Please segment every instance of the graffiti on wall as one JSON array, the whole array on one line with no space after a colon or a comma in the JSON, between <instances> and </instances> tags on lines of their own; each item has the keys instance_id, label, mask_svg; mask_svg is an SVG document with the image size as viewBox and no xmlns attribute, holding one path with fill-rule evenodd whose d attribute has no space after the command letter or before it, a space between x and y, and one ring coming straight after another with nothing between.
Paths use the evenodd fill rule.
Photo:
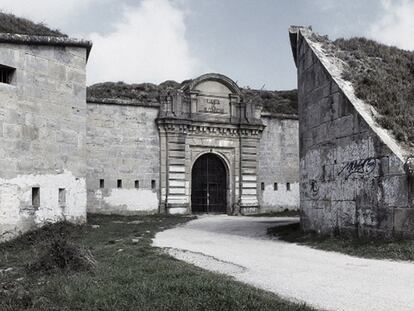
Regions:
<instances>
[{"instance_id":1,"label":"graffiti on wall","mask_svg":"<svg viewBox=\"0 0 414 311\"><path fill-rule=\"evenodd\" d=\"M319 186L317 181L313 179L311 180L310 181L310 185L311 193L313 196L317 196L319 192Z\"/></svg>"},{"instance_id":2,"label":"graffiti on wall","mask_svg":"<svg viewBox=\"0 0 414 311\"><path fill-rule=\"evenodd\" d=\"M345 180L347 180L351 175L355 174L359 174L366 175L371 173L375 168L377 164L377 159L375 158L368 158L364 159L356 160L346 163L344 166L338 173L338 176L344 176Z\"/></svg>"}]
</instances>

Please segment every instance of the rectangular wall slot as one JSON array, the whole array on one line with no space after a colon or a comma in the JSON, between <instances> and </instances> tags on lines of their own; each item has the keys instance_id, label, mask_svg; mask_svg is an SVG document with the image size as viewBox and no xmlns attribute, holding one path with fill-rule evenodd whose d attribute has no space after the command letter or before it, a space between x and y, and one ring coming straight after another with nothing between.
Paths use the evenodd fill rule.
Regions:
<instances>
[{"instance_id":1,"label":"rectangular wall slot","mask_svg":"<svg viewBox=\"0 0 414 311\"><path fill-rule=\"evenodd\" d=\"M12 80L15 70L15 68L3 65L0 65L0 83L4 83L9 84L13 81Z\"/></svg>"},{"instance_id":2,"label":"rectangular wall slot","mask_svg":"<svg viewBox=\"0 0 414 311\"><path fill-rule=\"evenodd\" d=\"M58 195L58 200L59 206L66 206L66 189L64 188L59 188Z\"/></svg>"},{"instance_id":3,"label":"rectangular wall slot","mask_svg":"<svg viewBox=\"0 0 414 311\"><path fill-rule=\"evenodd\" d=\"M123 180L119 179L117 181L117 188L122 188L122 181Z\"/></svg>"},{"instance_id":4,"label":"rectangular wall slot","mask_svg":"<svg viewBox=\"0 0 414 311\"><path fill-rule=\"evenodd\" d=\"M277 191L278 189L278 183L275 182L274 185L274 191Z\"/></svg>"},{"instance_id":5,"label":"rectangular wall slot","mask_svg":"<svg viewBox=\"0 0 414 311\"><path fill-rule=\"evenodd\" d=\"M286 183L286 187L287 191L290 191L291 189L290 183L288 183L290 182Z\"/></svg>"},{"instance_id":6,"label":"rectangular wall slot","mask_svg":"<svg viewBox=\"0 0 414 311\"><path fill-rule=\"evenodd\" d=\"M40 188L38 187L32 187L32 206L36 209L38 209L40 206Z\"/></svg>"},{"instance_id":7,"label":"rectangular wall slot","mask_svg":"<svg viewBox=\"0 0 414 311\"><path fill-rule=\"evenodd\" d=\"M135 188L138 189L139 189L139 180L135 180Z\"/></svg>"},{"instance_id":8,"label":"rectangular wall slot","mask_svg":"<svg viewBox=\"0 0 414 311\"><path fill-rule=\"evenodd\" d=\"M261 182L261 190L264 191L265 190L265 186L264 182Z\"/></svg>"},{"instance_id":9,"label":"rectangular wall slot","mask_svg":"<svg viewBox=\"0 0 414 311\"><path fill-rule=\"evenodd\" d=\"M99 186L100 188L104 188L105 187L105 183L104 179L100 179L99 182Z\"/></svg>"},{"instance_id":10,"label":"rectangular wall slot","mask_svg":"<svg viewBox=\"0 0 414 311\"><path fill-rule=\"evenodd\" d=\"M153 191L156 187L156 181L155 180L151 180L151 189L153 189Z\"/></svg>"}]
</instances>

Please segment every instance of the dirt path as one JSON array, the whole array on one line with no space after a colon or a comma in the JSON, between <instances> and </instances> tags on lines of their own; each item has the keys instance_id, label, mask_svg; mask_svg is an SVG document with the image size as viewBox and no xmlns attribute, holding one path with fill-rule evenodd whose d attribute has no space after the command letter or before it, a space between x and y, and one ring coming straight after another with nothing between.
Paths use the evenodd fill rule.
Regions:
<instances>
[{"instance_id":1,"label":"dirt path","mask_svg":"<svg viewBox=\"0 0 414 311\"><path fill-rule=\"evenodd\" d=\"M186 261L208 270L219 272L233 276L238 280L281 295L290 299L302 301L319 308L331 310L384 310L414 311L414 263L407 263L356 258L336 253L317 250L272 239L266 238L266 228L288 221L295 221L294 218L243 217L221 216L205 216L179 227L158 233L153 242L153 246L169 248L169 253L178 259Z\"/></svg>"}]
</instances>

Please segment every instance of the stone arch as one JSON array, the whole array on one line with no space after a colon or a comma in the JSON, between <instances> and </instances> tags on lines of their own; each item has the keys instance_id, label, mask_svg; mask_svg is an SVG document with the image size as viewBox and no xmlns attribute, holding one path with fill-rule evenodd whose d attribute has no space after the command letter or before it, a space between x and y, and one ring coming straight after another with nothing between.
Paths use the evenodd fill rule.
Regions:
<instances>
[{"instance_id":1,"label":"stone arch","mask_svg":"<svg viewBox=\"0 0 414 311\"><path fill-rule=\"evenodd\" d=\"M211 151L200 152L194 159L191 166L191 180L190 184L191 211L201 213L230 213L229 207L231 206L230 187L230 166L227 158L222 153ZM215 167L208 167L209 160ZM207 167L201 167L204 163L207 160ZM197 174L197 179L193 177ZM198 170L207 170L202 172ZM212 180L209 181L209 175Z\"/></svg>"},{"instance_id":2,"label":"stone arch","mask_svg":"<svg viewBox=\"0 0 414 311\"><path fill-rule=\"evenodd\" d=\"M181 89L184 91L191 91L199 84L206 81L215 81L221 83L227 87L233 93L239 95L237 96L242 96L242 92L238 86L233 80L226 76L221 74L215 73L208 73L203 75L202 75L195 79L191 80L187 83L185 83L183 87Z\"/></svg>"}]
</instances>

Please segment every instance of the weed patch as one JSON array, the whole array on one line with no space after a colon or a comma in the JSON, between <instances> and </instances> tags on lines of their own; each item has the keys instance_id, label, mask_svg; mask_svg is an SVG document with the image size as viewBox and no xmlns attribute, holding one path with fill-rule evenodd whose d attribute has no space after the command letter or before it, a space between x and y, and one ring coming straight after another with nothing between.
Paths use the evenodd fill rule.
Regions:
<instances>
[{"instance_id":1,"label":"weed patch","mask_svg":"<svg viewBox=\"0 0 414 311\"><path fill-rule=\"evenodd\" d=\"M299 217L299 215L300 215L298 210L292 210L284 209L283 211L271 212L262 213L258 214L249 215L249 217Z\"/></svg>"},{"instance_id":2,"label":"weed patch","mask_svg":"<svg viewBox=\"0 0 414 311\"><path fill-rule=\"evenodd\" d=\"M290 224L267 229L269 234L287 242L297 243L302 245L306 245L316 249L338 252L353 256L366 258L385 259L408 261L414 261L414 241L408 240L381 240L377 239L373 240L350 237L319 235L313 232L305 233L300 229L300 224Z\"/></svg>"}]
</instances>

